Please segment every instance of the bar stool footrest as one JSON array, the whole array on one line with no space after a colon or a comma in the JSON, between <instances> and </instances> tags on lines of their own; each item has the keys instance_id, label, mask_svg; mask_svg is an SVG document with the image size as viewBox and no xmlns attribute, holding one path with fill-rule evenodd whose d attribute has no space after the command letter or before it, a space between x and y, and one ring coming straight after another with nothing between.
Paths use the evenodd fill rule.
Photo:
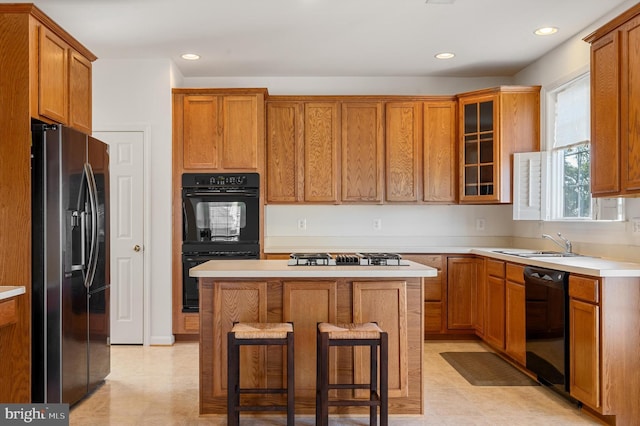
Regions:
<instances>
[{"instance_id":1,"label":"bar stool footrest","mask_svg":"<svg viewBox=\"0 0 640 426\"><path fill-rule=\"evenodd\" d=\"M371 388L370 384L330 384L328 387L329 390L336 389L345 389L349 390L360 389L364 389L368 390Z\"/></svg>"},{"instance_id":2,"label":"bar stool footrest","mask_svg":"<svg viewBox=\"0 0 640 426\"><path fill-rule=\"evenodd\" d=\"M236 412L245 411L287 411L287 407L286 405L280 406L275 405L271 406L252 406L246 405L248 406L242 406L236 407Z\"/></svg>"},{"instance_id":3,"label":"bar stool footrest","mask_svg":"<svg viewBox=\"0 0 640 426\"><path fill-rule=\"evenodd\" d=\"M240 389L240 394L285 394L287 393L287 389Z\"/></svg>"}]
</instances>

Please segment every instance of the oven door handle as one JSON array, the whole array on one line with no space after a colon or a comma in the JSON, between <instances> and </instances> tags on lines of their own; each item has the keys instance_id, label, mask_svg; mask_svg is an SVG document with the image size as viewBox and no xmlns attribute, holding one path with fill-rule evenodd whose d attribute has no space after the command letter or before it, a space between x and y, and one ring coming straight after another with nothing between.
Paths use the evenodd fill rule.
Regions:
<instances>
[{"instance_id":1,"label":"oven door handle","mask_svg":"<svg viewBox=\"0 0 640 426\"><path fill-rule=\"evenodd\" d=\"M201 191L185 192L185 197L195 197L210 196L217 197L222 196L239 195L256 198L258 196L257 192L248 190L232 190L230 191L221 192L217 191Z\"/></svg>"}]
</instances>

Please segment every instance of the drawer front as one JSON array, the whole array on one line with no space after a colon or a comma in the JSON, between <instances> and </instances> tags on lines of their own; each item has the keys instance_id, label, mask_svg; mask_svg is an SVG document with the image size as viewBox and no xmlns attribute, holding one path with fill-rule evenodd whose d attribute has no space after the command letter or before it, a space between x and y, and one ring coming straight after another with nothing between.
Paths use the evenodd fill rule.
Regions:
<instances>
[{"instance_id":1,"label":"drawer front","mask_svg":"<svg viewBox=\"0 0 640 426\"><path fill-rule=\"evenodd\" d=\"M438 269L439 275L442 269L443 261L441 255L435 255L413 254L401 254L403 259L412 261L432 267Z\"/></svg>"},{"instance_id":2,"label":"drawer front","mask_svg":"<svg viewBox=\"0 0 640 426\"><path fill-rule=\"evenodd\" d=\"M490 259L486 259L486 268L487 274L495 277L504 278L505 276L505 261L499 261Z\"/></svg>"},{"instance_id":3,"label":"drawer front","mask_svg":"<svg viewBox=\"0 0 640 426\"><path fill-rule=\"evenodd\" d=\"M433 281L424 280L424 301L441 301L443 297L442 296L442 284L439 278Z\"/></svg>"},{"instance_id":4,"label":"drawer front","mask_svg":"<svg viewBox=\"0 0 640 426\"><path fill-rule=\"evenodd\" d=\"M506 276L508 280L515 283L524 284L524 266L522 265L507 263L506 266Z\"/></svg>"},{"instance_id":5,"label":"drawer front","mask_svg":"<svg viewBox=\"0 0 640 426\"><path fill-rule=\"evenodd\" d=\"M17 323L17 318L16 299L8 299L4 301L0 302L0 327L2 327L13 324Z\"/></svg>"},{"instance_id":6,"label":"drawer front","mask_svg":"<svg viewBox=\"0 0 640 426\"><path fill-rule=\"evenodd\" d=\"M593 303L599 303L599 280L595 278L570 275L569 278L569 296L575 298Z\"/></svg>"}]
</instances>

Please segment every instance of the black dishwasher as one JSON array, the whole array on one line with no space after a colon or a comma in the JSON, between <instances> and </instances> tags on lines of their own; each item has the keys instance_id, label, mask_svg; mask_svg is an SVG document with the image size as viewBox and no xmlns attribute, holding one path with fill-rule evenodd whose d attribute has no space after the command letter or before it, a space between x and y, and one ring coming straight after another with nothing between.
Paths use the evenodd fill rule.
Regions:
<instances>
[{"instance_id":1,"label":"black dishwasher","mask_svg":"<svg viewBox=\"0 0 640 426\"><path fill-rule=\"evenodd\" d=\"M527 266L524 270L525 292L526 342L526 368L536 374L539 382L567 396L569 391L569 336L568 281L569 273L555 270L531 266Z\"/></svg>"}]
</instances>

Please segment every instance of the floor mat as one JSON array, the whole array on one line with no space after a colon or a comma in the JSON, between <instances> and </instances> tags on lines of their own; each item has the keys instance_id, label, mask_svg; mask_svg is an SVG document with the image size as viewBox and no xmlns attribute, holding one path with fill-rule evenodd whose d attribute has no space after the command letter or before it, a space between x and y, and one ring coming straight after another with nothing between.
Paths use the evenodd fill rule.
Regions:
<instances>
[{"instance_id":1,"label":"floor mat","mask_svg":"<svg viewBox=\"0 0 640 426\"><path fill-rule=\"evenodd\" d=\"M488 352L443 352L439 354L461 375L471 384L475 386L530 386L539 384L512 366L494 353Z\"/></svg>"}]
</instances>

